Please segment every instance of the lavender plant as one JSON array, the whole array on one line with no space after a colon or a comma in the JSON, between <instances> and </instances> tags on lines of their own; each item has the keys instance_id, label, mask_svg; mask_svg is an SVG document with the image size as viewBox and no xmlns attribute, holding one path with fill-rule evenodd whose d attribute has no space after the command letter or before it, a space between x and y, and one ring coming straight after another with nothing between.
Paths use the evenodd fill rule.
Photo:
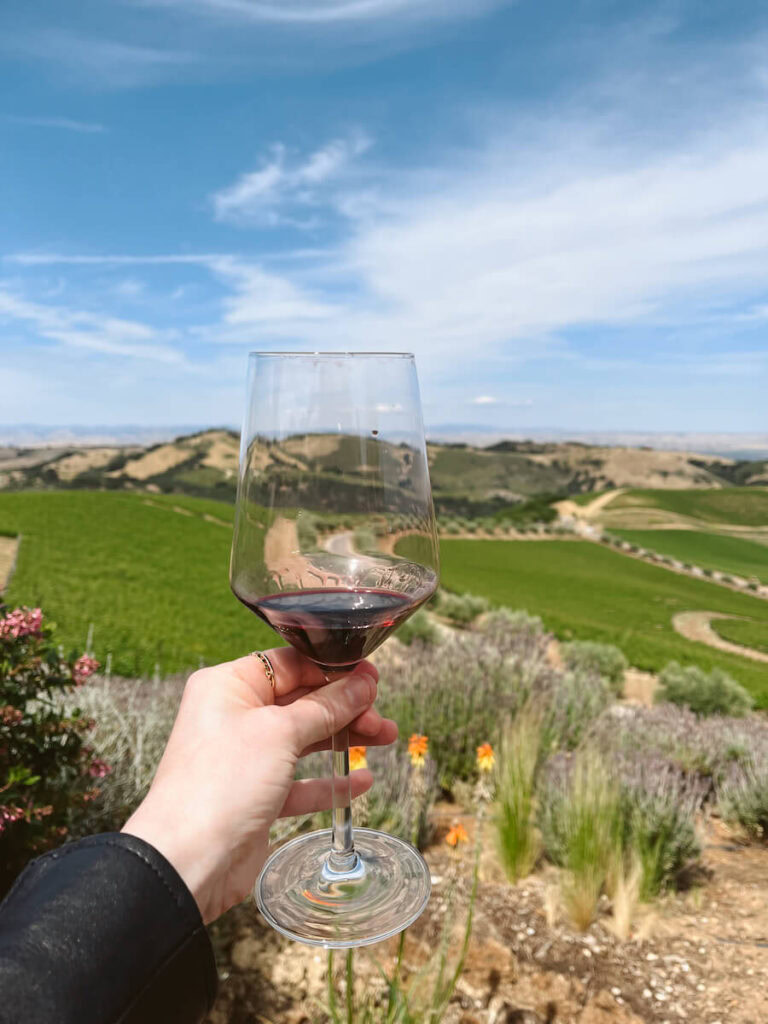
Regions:
<instances>
[{"instance_id":1,"label":"lavender plant","mask_svg":"<svg viewBox=\"0 0 768 1024\"><path fill-rule=\"evenodd\" d=\"M750 758L746 763L733 766L730 772L718 789L718 809L723 818L730 823L741 826L750 838L761 840L768 838L768 758Z\"/></svg>"}]
</instances>

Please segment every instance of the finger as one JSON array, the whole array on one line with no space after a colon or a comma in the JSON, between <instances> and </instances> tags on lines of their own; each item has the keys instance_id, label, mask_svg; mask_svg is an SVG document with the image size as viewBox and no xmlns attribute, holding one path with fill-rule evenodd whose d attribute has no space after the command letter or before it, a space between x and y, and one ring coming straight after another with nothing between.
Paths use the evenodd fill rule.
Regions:
<instances>
[{"instance_id":1,"label":"finger","mask_svg":"<svg viewBox=\"0 0 768 1024\"><path fill-rule=\"evenodd\" d=\"M327 739L348 725L372 705L376 696L376 682L370 675L356 670L353 674L315 689L298 700L279 709L284 721L292 734L294 751L298 755L301 750Z\"/></svg>"},{"instance_id":2,"label":"finger","mask_svg":"<svg viewBox=\"0 0 768 1024\"><path fill-rule=\"evenodd\" d=\"M308 779L294 782L278 817L285 817L312 813L332 808L333 794L333 779ZM373 783L373 776L366 768L349 773L350 791L353 798L361 795L370 789Z\"/></svg>"},{"instance_id":3,"label":"finger","mask_svg":"<svg viewBox=\"0 0 768 1024\"><path fill-rule=\"evenodd\" d=\"M277 703L284 697L299 688L312 689L326 684L329 678L339 678L350 673L328 675L319 666L302 655L292 647L283 647L264 651L273 667L275 678L274 694L267 678L265 668L260 659L250 654L228 663L229 668L247 683L255 688L260 698L267 704L272 699ZM366 660L357 665L355 671L362 670L378 682L378 671L372 663Z\"/></svg>"},{"instance_id":4,"label":"finger","mask_svg":"<svg viewBox=\"0 0 768 1024\"><path fill-rule=\"evenodd\" d=\"M398 727L395 722L388 719L383 719L381 728L376 734L370 735L358 732L351 728L349 735L349 746L385 746L394 742L398 735ZM328 739L312 745L301 752L301 756L320 751L330 750L332 746L332 739Z\"/></svg>"}]
</instances>

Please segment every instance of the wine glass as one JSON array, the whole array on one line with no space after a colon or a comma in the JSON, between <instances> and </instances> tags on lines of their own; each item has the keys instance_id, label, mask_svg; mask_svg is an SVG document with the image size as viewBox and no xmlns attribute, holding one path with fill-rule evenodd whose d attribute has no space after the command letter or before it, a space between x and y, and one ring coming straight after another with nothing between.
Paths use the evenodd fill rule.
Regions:
<instances>
[{"instance_id":1,"label":"wine glass","mask_svg":"<svg viewBox=\"0 0 768 1024\"><path fill-rule=\"evenodd\" d=\"M241 440L240 470L230 576L233 593L295 648L330 674L350 671L435 592L438 578L438 549L415 361L410 353L324 353L258 352L250 354L247 403ZM262 914L275 929L295 940L332 949L376 943L403 930L421 914L430 895L430 874L420 852L401 839L367 828L352 829L347 728L334 737L332 753L333 791L332 828L299 836L270 855L256 884L255 895Z\"/></svg>"}]
</instances>

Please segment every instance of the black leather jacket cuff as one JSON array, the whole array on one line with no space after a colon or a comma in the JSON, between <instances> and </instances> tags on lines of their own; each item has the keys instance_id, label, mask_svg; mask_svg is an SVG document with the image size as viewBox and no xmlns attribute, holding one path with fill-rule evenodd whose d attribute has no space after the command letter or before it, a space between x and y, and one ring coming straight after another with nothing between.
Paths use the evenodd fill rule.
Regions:
<instances>
[{"instance_id":1,"label":"black leather jacket cuff","mask_svg":"<svg viewBox=\"0 0 768 1024\"><path fill-rule=\"evenodd\" d=\"M177 872L161 854L144 841L127 834L107 833L68 844L30 863L0 906L0 1024L198 1024L210 1009L216 995L217 977L211 944L194 899Z\"/></svg>"}]
</instances>

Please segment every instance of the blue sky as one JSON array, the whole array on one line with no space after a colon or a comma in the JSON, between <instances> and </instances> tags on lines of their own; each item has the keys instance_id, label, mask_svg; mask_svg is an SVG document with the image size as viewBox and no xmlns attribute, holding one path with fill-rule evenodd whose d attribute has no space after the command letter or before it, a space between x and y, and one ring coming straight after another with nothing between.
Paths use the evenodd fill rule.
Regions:
<instances>
[{"instance_id":1,"label":"blue sky","mask_svg":"<svg viewBox=\"0 0 768 1024\"><path fill-rule=\"evenodd\" d=\"M512 430L557 427L574 430L765 431L768 387L768 14L761 3L489 0L82 0L76 5L30 0L0 9L0 424L237 424L248 349L411 349L418 355L427 424L471 423Z\"/></svg>"}]
</instances>

